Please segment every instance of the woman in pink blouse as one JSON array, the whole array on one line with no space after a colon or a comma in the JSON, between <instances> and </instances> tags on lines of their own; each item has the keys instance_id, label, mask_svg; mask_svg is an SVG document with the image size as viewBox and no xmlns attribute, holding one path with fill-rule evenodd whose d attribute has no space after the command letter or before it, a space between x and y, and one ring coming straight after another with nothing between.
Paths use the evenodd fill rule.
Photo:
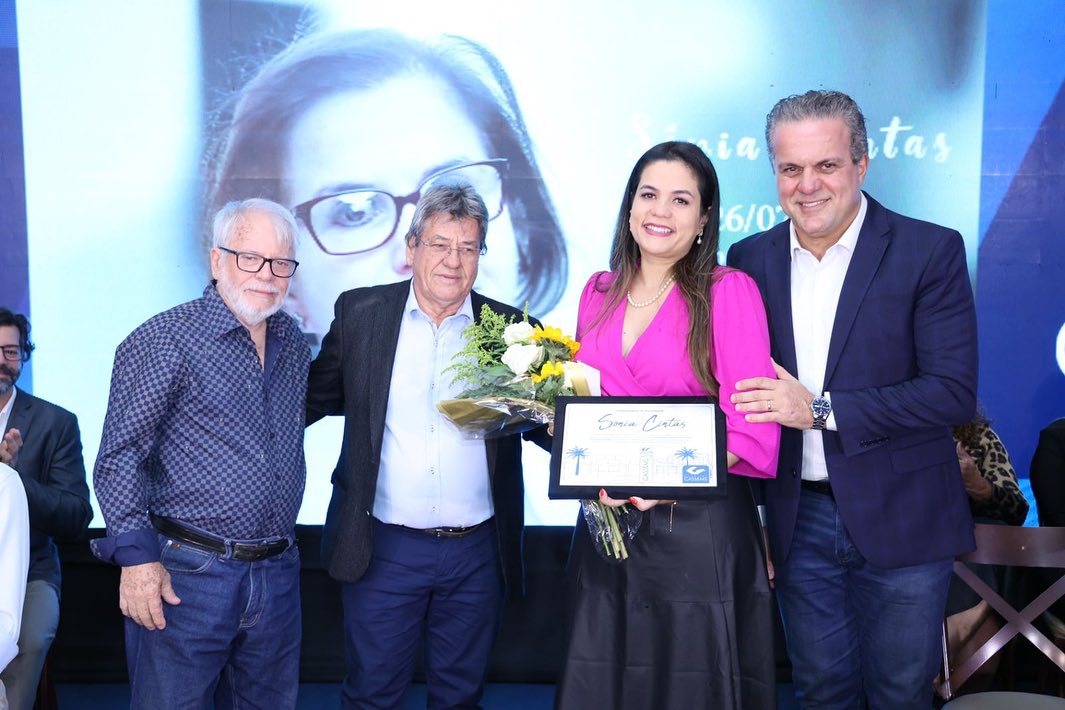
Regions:
<instances>
[{"instance_id":1,"label":"woman in pink blouse","mask_svg":"<svg viewBox=\"0 0 1065 710\"><path fill-rule=\"evenodd\" d=\"M772 605L761 534L750 480L775 476L780 433L777 424L749 424L728 402L736 382L747 377L774 376L764 307L756 285L746 274L717 265L719 194L716 172L703 151L691 143L669 142L653 147L638 160L627 183L611 250L610 271L593 274L583 291L578 318L579 359L600 370L603 396L717 396L727 418L728 495L706 501L631 501L644 512L643 524L628 546L630 557L621 563L609 563L595 551L583 520L578 520L569 563L574 592L568 650L555 701L558 708L770 708L775 706ZM602 491L599 499L610 505L623 504Z\"/></svg>"}]
</instances>

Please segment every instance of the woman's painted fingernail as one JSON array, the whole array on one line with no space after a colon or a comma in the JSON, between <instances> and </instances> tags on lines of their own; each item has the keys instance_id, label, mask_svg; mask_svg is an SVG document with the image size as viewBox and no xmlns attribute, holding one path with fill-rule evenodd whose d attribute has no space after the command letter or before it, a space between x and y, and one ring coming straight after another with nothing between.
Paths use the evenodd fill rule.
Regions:
<instances>
[{"instance_id":1,"label":"woman's painted fingernail","mask_svg":"<svg viewBox=\"0 0 1065 710\"><path fill-rule=\"evenodd\" d=\"M629 500L633 505L636 505L637 503L637 499L634 495L633 497L630 497Z\"/></svg>"},{"instance_id":2,"label":"woman's painted fingernail","mask_svg":"<svg viewBox=\"0 0 1065 710\"><path fill-rule=\"evenodd\" d=\"M606 497L606 493L605 489L601 488L599 492L599 496L600 498L604 498Z\"/></svg>"}]
</instances>

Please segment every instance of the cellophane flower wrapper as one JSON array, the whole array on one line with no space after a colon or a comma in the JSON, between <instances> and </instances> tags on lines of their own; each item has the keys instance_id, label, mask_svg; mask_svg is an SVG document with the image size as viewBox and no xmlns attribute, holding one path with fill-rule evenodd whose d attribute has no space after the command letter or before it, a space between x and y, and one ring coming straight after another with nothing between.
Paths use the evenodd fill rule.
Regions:
<instances>
[{"instance_id":1,"label":"cellophane flower wrapper","mask_svg":"<svg viewBox=\"0 0 1065 710\"><path fill-rule=\"evenodd\" d=\"M488 439L522 433L543 425L551 424L554 417L554 408L534 400L514 397L482 396L441 401L437 408L469 438L476 439Z\"/></svg>"},{"instance_id":2,"label":"cellophane flower wrapper","mask_svg":"<svg viewBox=\"0 0 1065 710\"><path fill-rule=\"evenodd\" d=\"M618 563L628 558L627 543L634 538L643 520L643 513L633 506L627 503L619 507L608 506L597 500L581 500L581 510L595 549L606 561Z\"/></svg>"}]
</instances>

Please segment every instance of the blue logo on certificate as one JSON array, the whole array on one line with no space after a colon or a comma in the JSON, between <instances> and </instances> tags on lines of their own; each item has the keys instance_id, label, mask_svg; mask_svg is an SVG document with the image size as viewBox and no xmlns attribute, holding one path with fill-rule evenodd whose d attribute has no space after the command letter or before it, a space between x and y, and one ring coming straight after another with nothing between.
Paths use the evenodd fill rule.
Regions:
<instances>
[{"instance_id":1,"label":"blue logo on certificate","mask_svg":"<svg viewBox=\"0 0 1065 710\"><path fill-rule=\"evenodd\" d=\"M683 465L682 480L683 484L709 484L710 480L710 470L709 466L703 465Z\"/></svg>"}]
</instances>

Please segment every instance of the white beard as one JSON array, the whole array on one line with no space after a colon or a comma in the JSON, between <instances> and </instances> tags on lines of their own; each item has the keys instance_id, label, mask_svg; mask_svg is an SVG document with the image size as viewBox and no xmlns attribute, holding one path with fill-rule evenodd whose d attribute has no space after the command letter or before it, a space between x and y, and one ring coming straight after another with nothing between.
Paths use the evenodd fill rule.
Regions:
<instances>
[{"instance_id":1,"label":"white beard","mask_svg":"<svg viewBox=\"0 0 1065 710\"><path fill-rule=\"evenodd\" d=\"M283 303L283 299L279 298L276 304L262 308L257 308L248 304L244 300L243 291L221 279L217 283L217 287L227 305L237 318L244 324L252 327L256 326L278 311Z\"/></svg>"}]
</instances>

